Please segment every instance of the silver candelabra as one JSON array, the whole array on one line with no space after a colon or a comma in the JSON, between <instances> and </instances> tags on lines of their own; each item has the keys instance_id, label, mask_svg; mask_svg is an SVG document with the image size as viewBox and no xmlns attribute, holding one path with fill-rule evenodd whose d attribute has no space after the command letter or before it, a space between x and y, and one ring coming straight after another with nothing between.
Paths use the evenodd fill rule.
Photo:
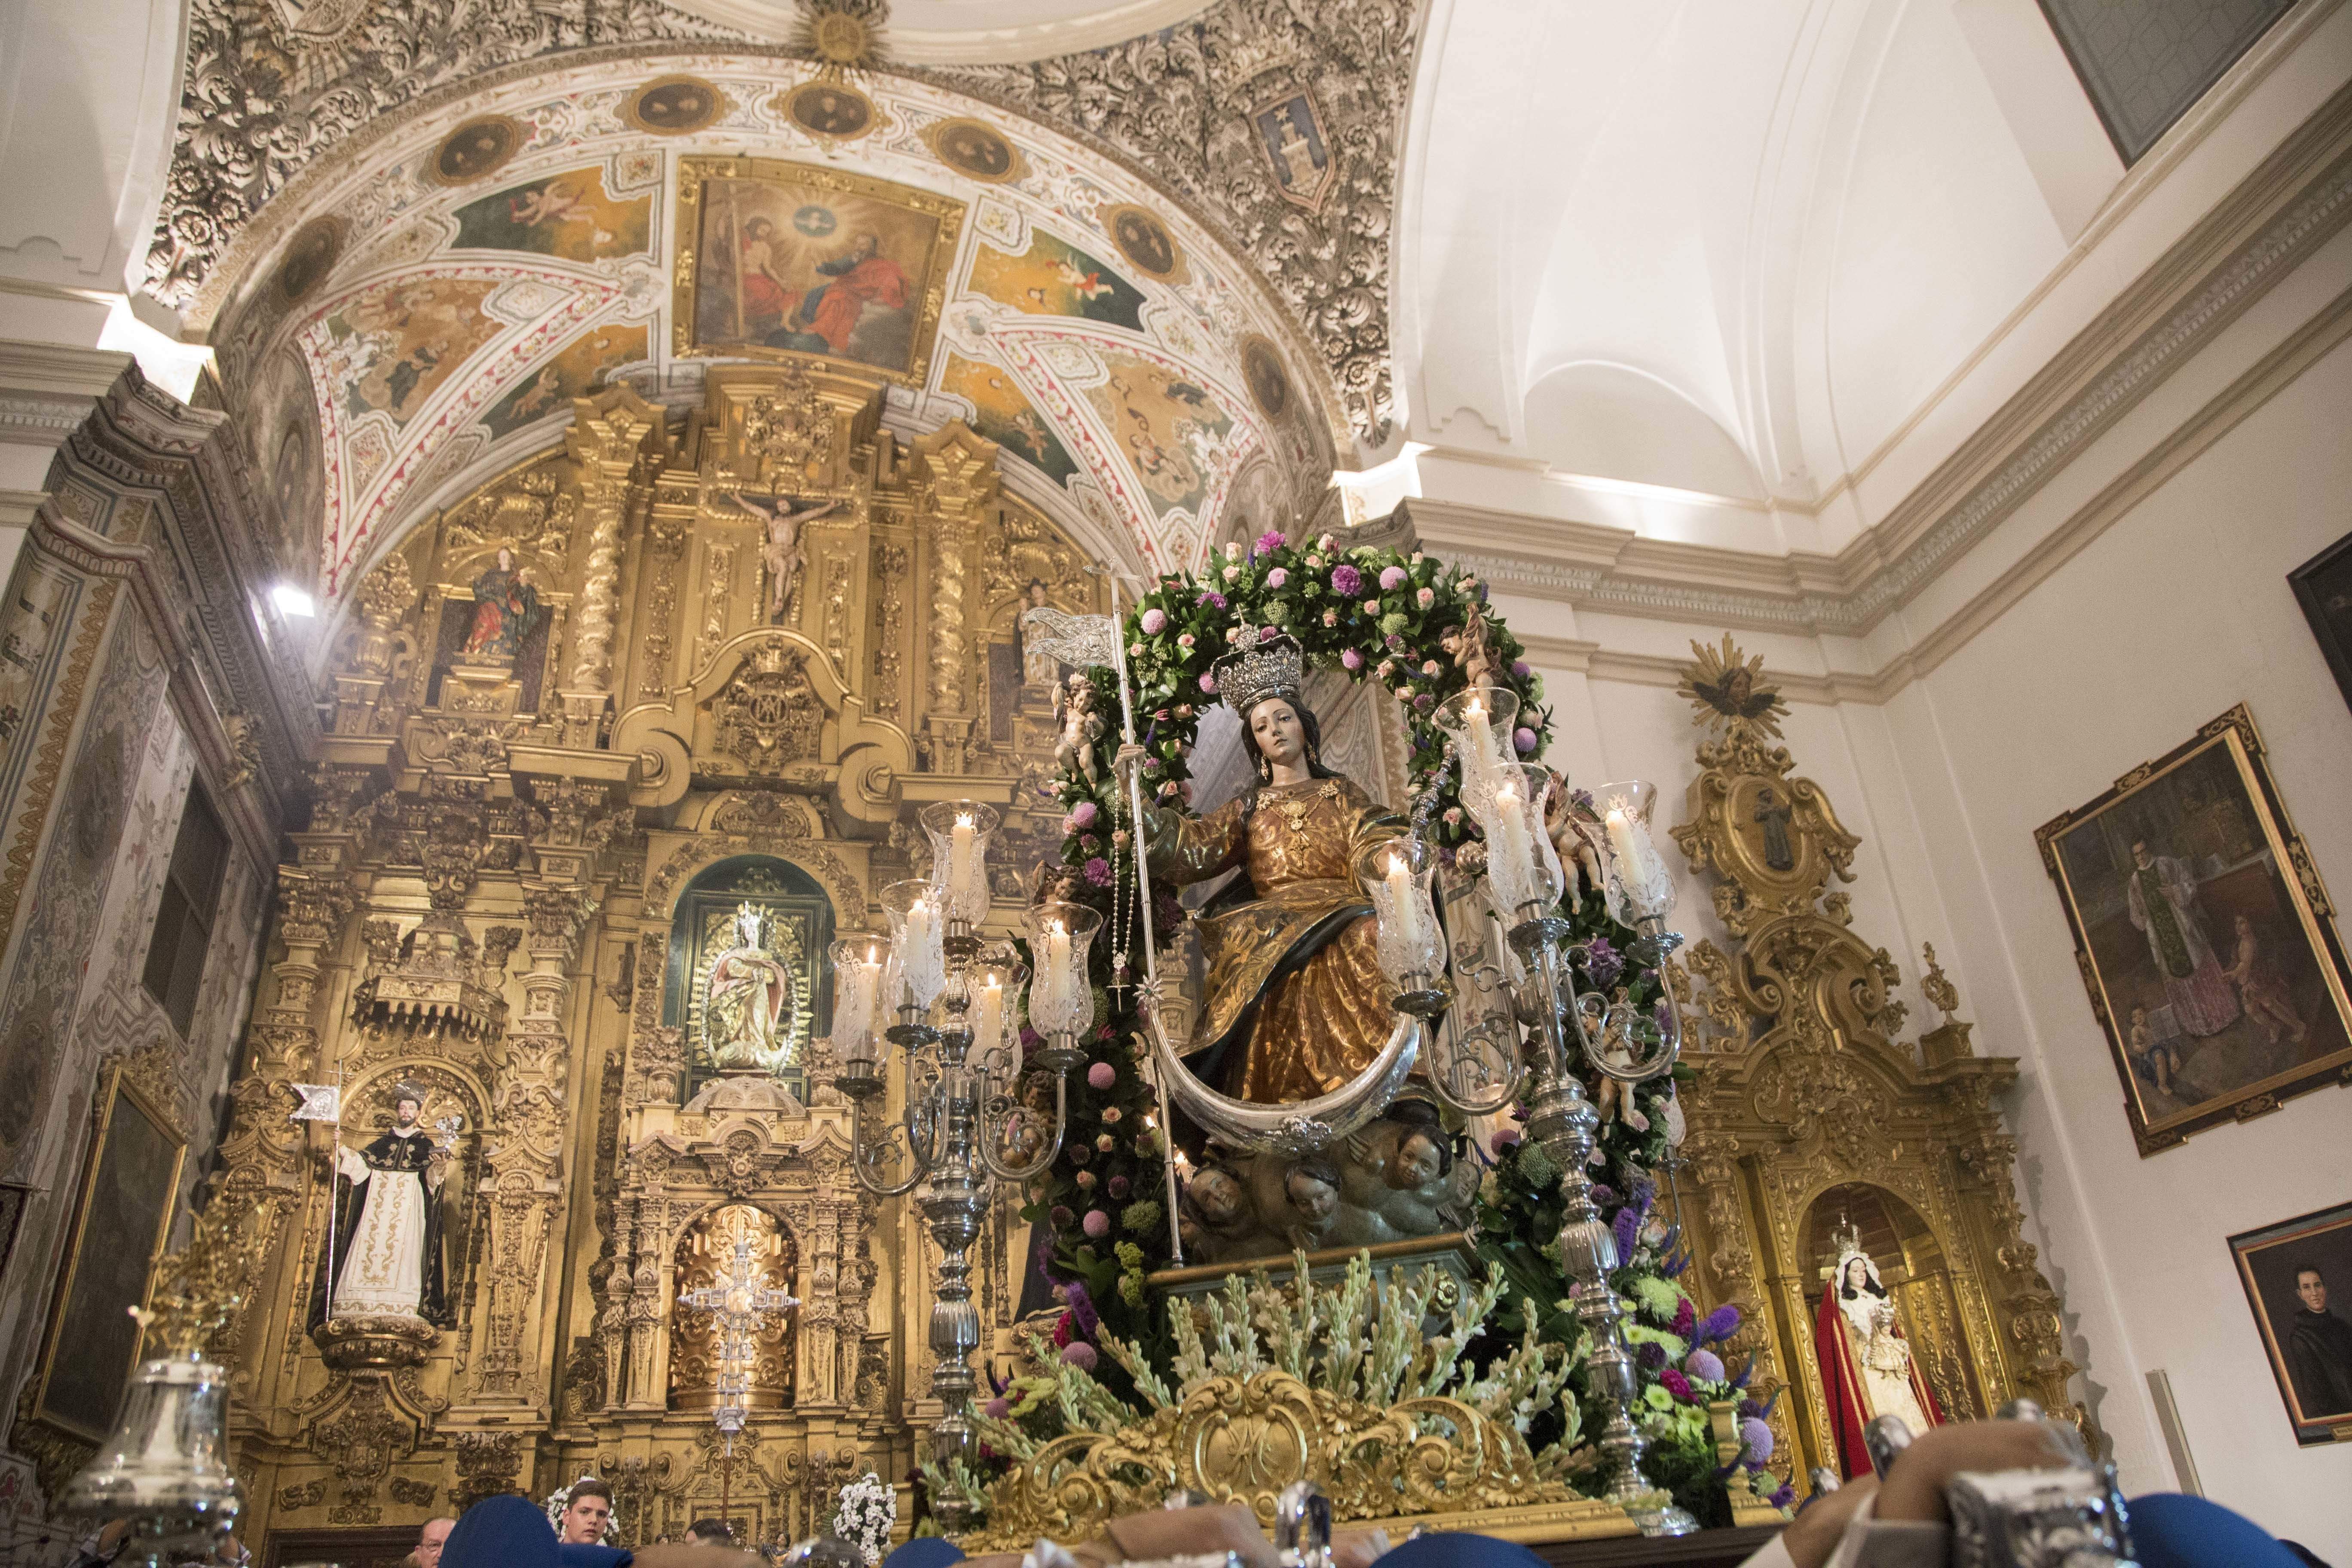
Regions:
<instances>
[{"instance_id":1,"label":"silver candelabra","mask_svg":"<svg viewBox=\"0 0 2352 1568\"><path fill-rule=\"evenodd\" d=\"M968 1407L976 1381L968 1358L980 1342L980 1317L971 1300L970 1256L999 1181L1015 1188L1045 1173L1060 1151L1066 1129L1067 1071L1086 1059L1076 1035L1094 1016L1087 953L1101 916L1082 907L1045 903L1029 913L1036 973L1029 991L1031 1024L1048 1041L1024 1063L1016 1025L1018 990L1029 975L1009 943L984 941L975 931L989 912L986 855L998 814L981 802L936 802L919 816L934 846L933 877L892 884L882 894L891 930L887 946L849 938L835 945L835 1085L853 1101L853 1170L866 1190L888 1197L924 1188L916 1202L940 1249L929 1338L936 1360L929 1391L942 1407L931 1445L939 1479L930 1505L942 1528L952 1535L975 1523L978 1506L963 1489L973 1442ZM888 1077L877 1031L901 1062L902 1115L877 1127ZM1054 1083L1051 1111L1036 1102L1048 1072Z\"/></svg>"}]
</instances>

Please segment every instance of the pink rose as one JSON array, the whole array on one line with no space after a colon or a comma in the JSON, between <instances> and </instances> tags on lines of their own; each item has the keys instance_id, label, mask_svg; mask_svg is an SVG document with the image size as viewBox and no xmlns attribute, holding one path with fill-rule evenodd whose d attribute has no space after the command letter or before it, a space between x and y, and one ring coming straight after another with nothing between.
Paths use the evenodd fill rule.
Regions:
<instances>
[{"instance_id":1,"label":"pink rose","mask_svg":"<svg viewBox=\"0 0 2352 1568\"><path fill-rule=\"evenodd\" d=\"M1097 1136L1096 1146L1098 1152L1107 1153L1112 1152L1116 1146L1115 1139L1108 1133L1104 1133Z\"/></svg>"},{"instance_id":2,"label":"pink rose","mask_svg":"<svg viewBox=\"0 0 2352 1568\"><path fill-rule=\"evenodd\" d=\"M1287 579L1286 568L1276 567L1267 574L1266 583L1269 587L1278 589L1286 585Z\"/></svg>"},{"instance_id":3,"label":"pink rose","mask_svg":"<svg viewBox=\"0 0 2352 1568\"><path fill-rule=\"evenodd\" d=\"M1116 1070L1112 1064L1106 1062L1097 1062L1088 1068L1087 1080L1091 1087L1098 1090L1108 1090L1116 1081Z\"/></svg>"},{"instance_id":4,"label":"pink rose","mask_svg":"<svg viewBox=\"0 0 2352 1568\"><path fill-rule=\"evenodd\" d=\"M1322 623L1326 627L1337 627L1339 617L1339 612L1335 609L1328 609L1323 613Z\"/></svg>"},{"instance_id":5,"label":"pink rose","mask_svg":"<svg viewBox=\"0 0 2352 1568\"><path fill-rule=\"evenodd\" d=\"M1157 605L1145 610L1140 619L1141 629L1148 635L1156 636L1165 629L1167 619L1165 612Z\"/></svg>"},{"instance_id":6,"label":"pink rose","mask_svg":"<svg viewBox=\"0 0 2352 1568\"><path fill-rule=\"evenodd\" d=\"M1381 572L1380 578L1380 585L1383 591L1393 591L1407 580L1408 574L1403 567L1391 565Z\"/></svg>"},{"instance_id":7,"label":"pink rose","mask_svg":"<svg viewBox=\"0 0 2352 1568\"><path fill-rule=\"evenodd\" d=\"M1223 581L1229 584L1236 582L1241 574L1241 568L1236 565L1228 565L1223 569L1222 576Z\"/></svg>"},{"instance_id":8,"label":"pink rose","mask_svg":"<svg viewBox=\"0 0 2352 1568\"><path fill-rule=\"evenodd\" d=\"M1199 679L1199 688L1202 692L1213 694L1217 689L1216 680L1213 673L1204 673Z\"/></svg>"},{"instance_id":9,"label":"pink rose","mask_svg":"<svg viewBox=\"0 0 2352 1568\"><path fill-rule=\"evenodd\" d=\"M1269 530L1255 540L1254 549L1256 553L1269 553L1283 549L1288 542L1286 535L1278 530Z\"/></svg>"},{"instance_id":10,"label":"pink rose","mask_svg":"<svg viewBox=\"0 0 2352 1568\"><path fill-rule=\"evenodd\" d=\"M1076 1184L1083 1190L1090 1190L1097 1184L1097 1177L1092 1170L1082 1170L1075 1176Z\"/></svg>"},{"instance_id":11,"label":"pink rose","mask_svg":"<svg viewBox=\"0 0 2352 1568\"><path fill-rule=\"evenodd\" d=\"M1440 672L1441 667L1437 661L1433 659L1423 661L1422 668L1423 674L1433 678L1436 677Z\"/></svg>"},{"instance_id":12,"label":"pink rose","mask_svg":"<svg viewBox=\"0 0 2352 1568\"><path fill-rule=\"evenodd\" d=\"M1107 1236L1110 1229L1109 1216L1101 1209L1089 1209L1081 1222L1081 1227L1085 1235L1090 1238L1099 1239Z\"/></svg>"},{"instance_id":13,"label":"pink rose","mask_svg":"<svg viewBox=\"0 0 2352 1568\"><path fill-rule=\"evenodd\" d=\"M1416 597L1419 605L1424 608L1433 605L1435 597L1433 589L1424 586L1418 590Z\"/></svg>"},{"instance_id":14,"label":"pink rose","mask_svg":"<svg viewBox=\"0 0 2352 1568\"><path fill-rule=\"evenodd\" d=\"M1177 639L1180 647L1189 649L1194 647L1196 642L1195 637L1190 633L1180 634Z\"/></svg>"},{"instance_id":15,"label":"pink rose","mask_svg":"<svg viewBox=\"0 0 2352 1568\"><path fill-rule=\"evenodd\" d=\"M1100 1119L1106 1125L1114 1125L1121 1120L1122 1112L1116 1105L1103 1109Z\"/></svg>"},{"instance_id":16,"label":"pink rose","mask_svg":"<svg viewBox=\"0 0 2352 1568\"><path fill-rule=\"evenodd\" d=\"M1351 671L1360 669L1364 662L1361 655L1353 648L1344 649L1341 655L1341 662L1346 668Z\"/></svg>"}]
</instances>

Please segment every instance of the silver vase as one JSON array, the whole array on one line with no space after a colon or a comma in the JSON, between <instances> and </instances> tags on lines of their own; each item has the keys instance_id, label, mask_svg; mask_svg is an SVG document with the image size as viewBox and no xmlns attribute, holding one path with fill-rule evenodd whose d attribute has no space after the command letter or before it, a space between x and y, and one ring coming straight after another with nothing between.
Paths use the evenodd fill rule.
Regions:
<instances>
[{"instance_id":1,"label":"silver vase","mask_svg":"<svg viewBox=\"0 0 2352 1568\"><path fill-rule=\"evenodd\" d=\"M116 1426L91 1463L68 1481L58 1502L63 1512L99 1521L126 1520L129 1526L117 1568L162 1568L174 1555L209 1554L229 1532L241 1509L242 1490L227 1464L226 1426L229 1371L225 1366L188 1354L148 1361L140 1367L128 1391Z\"/></svg>"}]
</instances>

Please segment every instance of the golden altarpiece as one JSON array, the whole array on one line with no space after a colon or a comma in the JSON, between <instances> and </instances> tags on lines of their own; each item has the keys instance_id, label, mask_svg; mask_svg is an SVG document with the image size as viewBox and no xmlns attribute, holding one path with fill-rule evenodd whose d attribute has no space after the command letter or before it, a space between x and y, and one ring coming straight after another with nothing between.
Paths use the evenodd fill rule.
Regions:
<instances>
[{"instance_id":1,"label":"golden altarpiece","mask_svg":"<svg viewBox=\"0 0 2352 1568\"><path fill-rule=\"evenodd\" d=\"M248 1308L215 1342L240 1370L235 1447L251 1533L395 1528L515 1487L541 1494L591 1469L611 1480L631 1540L675 1532L720 1504L757 1540L811 1534L842 1481L869 1468L902 1477L928 1425L924 1229L862 1192L848 1170L847 1107L824 1083L826 941L879 927L876 890L929 868L911 812L933 798L978 797L1006 813L996 892L1008 930L1024 898L1018 876L1056 840L1034 784L1050 764L1052 664L1020 648L1017 612L1039 598L1070 611L1105 608L1070 539L998 486L994 447L959 423L904 444L881 426L878 385L816 371L719 368L682 423L622 388L581 401L564 440L413 530L357 588L357 615L331 664L332 716L309 830L294 835L222 1184L265 1233ZM328 1309L326 1247L337 1154L393 1127L396 1097L415 1095L442 1165L439 1321ZM729 1265L740 1237L765 1284L798 1300L758 1335L745 1428L719 1464L710 1321L677 1302ZM715 1076L711 1053L713 973L747 907L772 974L769 1070ZM1012 1203L998 1204L979 1257L983 1309L1006 1350L1024 1251ZM341 1122L291 1121L299 1084L341 1086Z\"/></svg>"},{"instance_id":2,"label":"golden altarpiece","mask_svg":"<svg viewBox=\"0 0 2352 1568\"><path fill-rule=\"evenodd\" d=\"M1828 798L1776 741L1785 706L1754 659L1743 660L1727 635L1720 651L1697 644L1682 689L1709 730L1675 837L1695 870L1715 872L1714 910L1738 950L1698 941L1675 978L1691 1024L1696 1079L1685 1089L1680 1215L1696 1267L1687 1283L1703 1301L1737 1304L1744 1315L1732 1356L1754 1355L1754 1397L1785 1390L1772 1414L1780 1451L1795 1455L1799 1490L1811 1466L1839 1468L1813 1328L1839 1233L1850 1226L1881 1269L1918 1367L1948 1419L1981 1418L2012 1398L2032 1398L2053 1415L2084 1425L2088 1417L2070 1395L2061 1301L2038 1269L2011 1179L2016 1150L1996 1102L2018 1078L2015 1059L1977 1055L1955 991L1927 952L1922 992L1946 1018L1910 1047L1898 1040L1907 1007L1889 994L1900 977L1893 958L1853 931L1850 900L1831 880L1852 882L1857 838L1842 826Z\"/></svg>"}]
</instances>

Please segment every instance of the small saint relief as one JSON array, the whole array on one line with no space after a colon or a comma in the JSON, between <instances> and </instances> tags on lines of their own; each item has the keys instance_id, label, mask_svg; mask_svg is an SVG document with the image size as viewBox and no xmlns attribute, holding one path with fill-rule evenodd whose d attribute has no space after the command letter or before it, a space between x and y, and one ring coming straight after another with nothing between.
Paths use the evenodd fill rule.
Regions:
<instances>
[{"instance_id":1,"label":"small saint relief","mask_svg":"<svg viewBox=\"0 0 2352 1568\"><path fill-rule=\"evenodd\" d=\"M512 663L530 632L537 626L544 612L528 568L518 566L511 548L500 546L492 562L472 582L473 601L469 628L457 657L468 663Z\"/></svg>"},{"instance_id":2,"label":"small saint relief","mask_svg":"<svg viewBox=\"0 0 2352 1568\"><path fill-rule=\"evenodd\" d=\"M731 943L711 961L702 1016L702 1044L705 1060L724 1073L772 1073L790 1064L796 1016L793 971L770 946L768 912L746 900L734 916Z\"/></svg>"},{"instance_id":3,"label":"small saint relief","mask_svg":"<svg viewBox=\"0 0 2352 1568\"><path fill-rule=\"evenodd\" d=\"M358 1148L339 1143L335 1155L335 1195L331 1252L321 1259L309 1321L314 1331L331 1318L397 1317L418 1319L439 1327L453 1326L446 1291L444 1191L453 1155L455 1118L431 1128L422 1122L426 1090L404 1082L394 1089L394 1126Z\"/></svg>"},{"instance_id":4,"label":"small saint relief","mask_svg":"<svg viewBox=\"0 0 2352 1568\"><path fill-rule=\"evenodd\" d=\"M1839 1247L1816 1312L1815 1348L1830 1417L1831 1437L1846 1478L1871 1473L1872 1466L1863 1435L1870 1420L1882 1415L1899 1415L1915 1436L1945 1422L1943 1413L1918 1364L1895 1300L1882 1280L1878 1265L1862 1246L1857 1230L1841 1231Z\"/></svg>"}]
</instances>

